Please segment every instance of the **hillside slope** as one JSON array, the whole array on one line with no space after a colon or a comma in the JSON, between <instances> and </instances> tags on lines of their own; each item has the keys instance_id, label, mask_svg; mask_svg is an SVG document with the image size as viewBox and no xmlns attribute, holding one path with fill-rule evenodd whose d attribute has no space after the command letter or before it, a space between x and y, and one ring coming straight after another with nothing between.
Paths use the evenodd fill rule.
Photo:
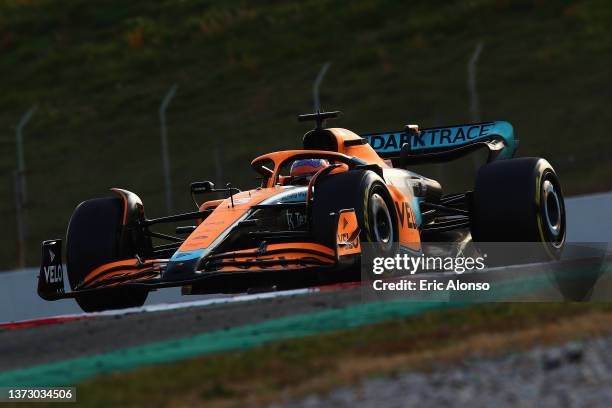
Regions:
<instances>
[{"instance_id":1,"label":"hillside slope","mask_svg":"<svg viewBox=\"0 0 612 408\"><path fill-rule=\"evenodd\" d=\"M78 0L59 3L49 0L8 0L0 3L0 212L3 228L0 268L15 267L15 231L12 178L16 163L14 128L22 114L35 103L39 108L25 130L28 186L28 264L38 263L38 244L43 238L62 237L73 206L84 199L107 194L107 187L120 186L140 193L150 216L165 214L157 106L172 83L179 84L178 93L167 111L175 208L189 210L188 182L196 180L221 178L243 187L251 185L255 176L247 167L252 158L268 150L297 147L306 128L295 120L295 114L312 110L311 83L324 61L332 61L321 95L324 107L345 111L338 124L361 132L400 128L407 122L428 126L470 121L465 66L478 41L485 43L477 71L483 120L511 120L521 141L520 155L545 155L557 167L568 194L612 189L612 161L606 142L612 84L607 69L612 63L612 12L605 0L564 1L560 0L388 1L384 0L324 1L244 1L166 0L157 2L108 0L97 2ZM223 164L222 175L216 172L211 152L219 150ZM432 176L446 178L445 169L437 167ZM460 185L453 175L446 186Z\"/></svg>"}]
</instances>

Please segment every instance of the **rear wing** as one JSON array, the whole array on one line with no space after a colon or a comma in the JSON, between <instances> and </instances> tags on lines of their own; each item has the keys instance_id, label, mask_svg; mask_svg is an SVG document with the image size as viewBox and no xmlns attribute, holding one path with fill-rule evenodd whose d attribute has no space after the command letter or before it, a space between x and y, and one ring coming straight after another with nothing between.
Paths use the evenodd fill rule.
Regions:
<instances>
[{"instance_id":1,"label":"rear wing","mask_svg":"<svg viewBox=\"0 0 612 408\"><path fill-rule=\"evenodd\" d=\"M518 143L511 124L503 121L496 121L443 127L419 129L412 125L407 126L406 130L365 134L361 135L378 154L382 158L391 160L396 167L404 166L410 164L441 162L452 160L484 147L489 149L489 162L494 160L510 158L514 156Z\"/></svg>"}]
</instances>

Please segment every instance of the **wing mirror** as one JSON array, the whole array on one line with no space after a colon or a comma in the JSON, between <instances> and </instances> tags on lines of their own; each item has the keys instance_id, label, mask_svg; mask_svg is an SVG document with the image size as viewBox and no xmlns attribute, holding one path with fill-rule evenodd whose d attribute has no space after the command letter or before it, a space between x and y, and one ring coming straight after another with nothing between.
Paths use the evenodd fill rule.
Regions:
<instances>
[{"instance_id":1,"label":"wing mirror","mask_svg":"<svg viewBox=\"0 0 612 408\"><path fill-rule=\"evenodd\" d=\"M213 192L215 191L215 186L213 182L211 181L204 181L200 182L195 182L191 183L190 187L192 195L193 194L197 194Z\"/></svg>"},{"instance_id":2,"label":"wing mirror","mask_svg":"<svg viewBox=\"0 0 612 408\"><path fill-rule=\"evenodd\" d=\"M203 181L201 182L192 182L190 185L191 195L194 202L197 208L200 206L195 197L196 194L212 193L220 193L224 192L228 194L228 198L230 198L232 207L234 208L233 195L242 191L237 188L232 187L230 182L226 186L226 188L216 189L214 183L211 181Z\"/></svg>"}]
</instances>

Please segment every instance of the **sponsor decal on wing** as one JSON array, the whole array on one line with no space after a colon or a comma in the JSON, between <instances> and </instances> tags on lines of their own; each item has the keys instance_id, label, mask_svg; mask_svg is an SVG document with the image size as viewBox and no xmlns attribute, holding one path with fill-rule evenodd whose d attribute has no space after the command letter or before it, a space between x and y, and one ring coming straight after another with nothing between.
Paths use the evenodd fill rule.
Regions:
<instances>
[{"instance_id":1,"label":"sponsor decal on wing","mask_svg":"<svg viewBox=\"0 0 612 408\"><path fill-rule=\"evenodd\" d=\"M415 132L411 134L403 131L372 134L364 136L373 149L379 153L390 153L399 152L406 143L414 151L458 146L473 142L480 139L484 139L494 135L493 130L495 126L495 122L438 128L422 129L419 133Z\"/></svg>"}]
</instances>

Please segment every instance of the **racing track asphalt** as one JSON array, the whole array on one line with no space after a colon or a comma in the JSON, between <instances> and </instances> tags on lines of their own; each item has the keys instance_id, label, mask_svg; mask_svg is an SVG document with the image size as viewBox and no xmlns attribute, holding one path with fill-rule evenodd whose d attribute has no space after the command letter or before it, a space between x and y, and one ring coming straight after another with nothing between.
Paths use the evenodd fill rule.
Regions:
<instances>
[{"instance_id":1,"label":"racing track asphalt","mask_svg":"<svg viewBox=\"0 0 612 408\"><path fill-rule=\"evenodd\" d=\"M326 291L304 295L295 295L260 299L243 302L229 303L148 313L135 313L69 321L62 323L0 331L0 372L116 350L123 348L200 334L295 315L337 308L361 302L361 292L359 288L350 288L345 290Z\"/></svg>"}]
</instances>

